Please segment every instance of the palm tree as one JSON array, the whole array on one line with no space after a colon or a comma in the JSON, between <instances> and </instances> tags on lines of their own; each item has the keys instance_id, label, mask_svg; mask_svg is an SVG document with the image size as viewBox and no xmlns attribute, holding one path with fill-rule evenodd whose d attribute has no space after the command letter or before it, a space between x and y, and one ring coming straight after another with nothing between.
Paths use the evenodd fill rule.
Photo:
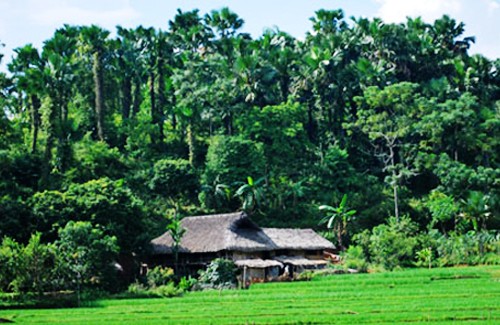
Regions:
<instances>
[{"instance_id":1,"label":"palm tree","mask_svg":"<svg viewBox=\"0 0 500 325\"><path fill-rule=\"evenodd\" d=\"M40 124L40 110L41 104L40 95L42 94L44 85L43 75L44 63L37 49L30 44L23 47L15 49L14 51L17 55L9 65L9 69L14 75L14 79L17 85L17 89L26 93L30 103L30 110L32 139L31 152L35 154L37 147L37 142Z\"/></svg>"},{"instance_id":2,"label":"palm tree","mask_svg":"<svg viewBox=\"0 0 500 325\"><path fill-rule=\"evenodd\" d=\"M340 203L338 207L335 207L327 205L321 205L319 208L320 211L325 211L327 215L320 221L320 225L321 224L327 223L327 228L332 230L337 237L337 241L340 249L343 250L346 248L343 245L343 236L346 234L349 221L353 219L355 214L356 214L356 210L348 210L346 206L347 198L347 194L344 194Z\"/></svg>"},{"instance_id":3,"label":"palm tree","mask_svg":"<svg viewBox=\"0 0 500 325\"><path fill-rule=\"evenodd\" d=\"M54 140L57 140L58 147L57 154L57 167L63 171L67 168L71 154L71 145L68 134L68 107L72 94L75 75L75 70L76 64L75 59L78 29L65 24L64 28L57 30L52 38L45 42L42 53L42 57L46 62L44 73L45 85L49 98L47 106L48 111L45 115L45 120L41 120L46 133L45 162L43 178L45 182L50 171L50 165L52 158L52 148L54 144Z\"/></svg>"},{"instance_id":4,"label":"palm tree","mask_svg":"<svg viewBox=\"0 0 500 325\"><path fill-rule=\"evenodd\" d=\"M83 48L83 51L88 53L91 55L95 100L95 108L97 123L98 140L105 141L105 135L104 116L105 112L104 103L104 74L103 63L107 45L106 40L110 33L109 31L105 30L100 27L92 24L90 27L82 27L80 31L80 42Z\"/></svg>"}]
</instances>

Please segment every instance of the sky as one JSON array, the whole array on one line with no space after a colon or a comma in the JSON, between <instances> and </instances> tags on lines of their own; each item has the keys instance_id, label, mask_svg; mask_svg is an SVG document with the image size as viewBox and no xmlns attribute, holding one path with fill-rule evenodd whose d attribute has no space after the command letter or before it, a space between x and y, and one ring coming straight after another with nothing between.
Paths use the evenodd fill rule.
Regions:
<instances>
[{"instance_id":1,"label":"sky","mask_svg":"<svg viewBox=\"0 0 500 325\"><path fill-rule=\"evenodd\" d=\"M251 33L253 37L259 37L266 28L276 27L301 39L311 27L310 17L314 16L314 12L320 9L343 9L346 17L379 17L388 22L404 22L407 16L414 17L420 16L427 22L431 22L445 14L466 24L465 36L476 36L476 44L472 46L470 53L479 53L491 59L500 58L500 0L250 0L83 0L0 0L0 43L6 44L0 51L5 55L0 70L5 72L5 64L10 61L13 49L30 43L41 49L44 40L49 39L57 28L64 24L83 25L97 24L113 32L117 24L126 27L135 27L139 25L168 29L168 21L174 17L178 8L184 11L199 9L202 15L216 9L228 7L244 19L243 32Z\"/></svg>"}]
</instances>

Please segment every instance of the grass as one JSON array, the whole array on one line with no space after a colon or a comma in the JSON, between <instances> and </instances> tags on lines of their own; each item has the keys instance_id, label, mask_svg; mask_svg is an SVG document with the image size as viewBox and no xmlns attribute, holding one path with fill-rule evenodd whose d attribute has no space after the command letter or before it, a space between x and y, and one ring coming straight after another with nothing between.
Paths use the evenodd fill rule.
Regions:
<instances>
[{"instance_id":1,"label":"grass","mask_svg":"<svg viewBox=\"0 0 500 325\"><path fill-rule=\"evenodd\" d=\"M255 284L248 290L207 291L187 293L183 297L167 299L143 299L99 300L93 307L68 309L52 309L0 310L0 318L24 324L229 324L310 323L319 324L346 323L350 324L369 323L413 323L422 322L445 323L468 322L491 324L500 323L500 266L435 269L415 269L389 273L328 276L307 282Z\"/></svg>"}]
</instances>

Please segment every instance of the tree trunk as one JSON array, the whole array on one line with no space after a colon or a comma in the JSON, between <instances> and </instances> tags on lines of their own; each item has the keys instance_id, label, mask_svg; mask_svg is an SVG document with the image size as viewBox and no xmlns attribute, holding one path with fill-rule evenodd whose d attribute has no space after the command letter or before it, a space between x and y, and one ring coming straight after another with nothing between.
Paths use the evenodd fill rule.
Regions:
<instances>
[{"instance_id":1,"label":"tree trunk","mask_svg":"<svg viewBox=\"0 0 500 325\"><path fill-rule=\"evenodd\" d=\"M122 91L123 95L122 106L122 115L124 120L128 120L130 116L131 105L132 101L132 85L131 78L129 77L125 77L122 84Z\"/></svg>"},{"instance_id":2,"label":"tree trunk","mask_svg":"<svg viewBox=\"0 0 500 325\"><path fill-rule=\"evenodd\" d=\"M95 103L95 107L97 122L97 126L98 136L99 140L103 141L105 140L104 123L104 110L103 87L103 81L102 60L100 51L96 51L94 54L93 71L94 79Z\"/></svg>"},{"instance_id":3,"label":"tree trunk","mask_svg":"<svg viewBox=\"0 0 500 325\"><path fill-rule=\"evenodd\" d=\"M135 80L134 87L134 91L132 111L132 117L134 117L138 112L140 108L141 100L142 102L141 93L141 84L140 80Z\"/></svg>"},{"instance_id":4,"label":"tree trunk","mask_svg":"<svg viewBox=\"0 0 500 325\"><path fill-rule=\"evenodd\" d=\"M39 110L41 106L41 103L39 98L35 95L31 95L31 103L32 125L32 147L31 152L32 154L36 153L37 145L38 135L40 124L40 117Z\"/></svg>"},{"instance_id":5,"label":"tree trunk","mask_svg":"<svg viewBox=\"0 0 500 325\"><path fill-rule=\"evenodd\" d=\"M151 108L150 106L151 111L150 112L152 125L157 124L156 101L155 90L155 75L152 69L149 75L149 88L150 102ZM151 141L153 144L156 143L156 138L154 134L150 134Z\"/></svg>"},{"instance_id":6,"label":"tree trunk","mask_svg":"<svg viewBox=\"0 0 500 325\"><path fill-rule=\"evenodd\" d=\"M395 216L397 221L399 221L399 214L398 199L398 195L397 184L394 184L393 186L394 198L394 202Z\"/></svg>"},{"instance_id":7,"label":"tree trunk","mask_svg":"<svg viewBox=\"0 0 500 325\"><path fill-rule=\"evenodd\" d=\"M49 176L51 171L52 151L54 144L56 128L55 122L56 124L58 120L59 122L57 108L51 101L47 109L50 109L47 120L43 121L44 130L46 134L46 142L45 146L44 159L42 169L42 176L41 180L42 186L46 188L48 184Z\"/></svg>"},{"instance_id":8,"label":"tree trunk","mask_svg":"<svg viewBox=\"0 0 500 325\"><path fill-rule=\"evenodd\" d=\"M312 105L308 105L308 116L307 131L308 137L311 142L313 142L314 138L314 129L313 110L311 106Z\"/></svg>"},{"instance_id":9,"label":"tree trunk","mask_svg":"<svg viewBox=\"0 0 500 325\"><path fill-rule=\"evenodd\" d=\"M339 244L339 250L344 251L344 248L342 238L342 229L340 225L341 224L337 224L336 228L338 244Z\"/></svg>"},{"instance_id":10,"label":"tree trunk","mask_svg":"<svg viewBox=\"0 0 500 325\"><path fill-rule=\"evenodd\" d=\"M187 129L187 142L189 150L189 161L190 165L194 167L195 163L196 154L195 151L195 139L193 129L193 123L191 119L190 120Z\"/></svg>"},{"instance_id":11,"label":"tree trunk","mask_svg":"<svg viewBox=\"0 0 500 325\"><path fill-rule=\"evenodd\" d=\"M176 102L175 91L173 91L174 94L172 100L172 126L173 130L176 130L177 128L177 120L176 116L175 111Z\"/></svg>"},{"instance_id":12,"label":"tree trunk","mask_svg":"<svg viewBox=\"0 0 500 325\"><path fill-rule=\"evenodd\" d=\"M164 114L166 102L165 89L164 71L163 67L164 63L162 58L160 58L158 64L158 108L156 113L157 115L157 122L159 130L159 143L163 145L164 139Z\"/></svg>"},{"instance_id":13,"label":"tree trunk","mask_svg":"<svg viewBox=\"0 0 500 325\"><path fill-rule=\"evenodd\" d=\"M397 179L397 175L395 169L395 159L394 155L395 155L393 146L389 145L390 154L390 158L392 170L393 193L394 201L394 207L395 217L398 222L399 220L399 215L398 198Z\"/></svg>"}]
</instances>

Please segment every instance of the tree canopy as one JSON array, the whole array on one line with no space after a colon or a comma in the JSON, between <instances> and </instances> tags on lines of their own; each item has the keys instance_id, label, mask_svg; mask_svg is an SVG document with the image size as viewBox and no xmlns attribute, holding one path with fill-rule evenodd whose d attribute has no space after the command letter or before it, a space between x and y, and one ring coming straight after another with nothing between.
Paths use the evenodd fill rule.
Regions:
<instances>
[{"instance_id":1,"label":"tree canopy","mask_svg":"<svg viewBox=\"0 0 500 325\"><path fill-rule=\"evenodd\" d=\"M54 241L68 223L81 227L102 226L100 237L115 238L121 254L146 253L148 240L164 230L174 201L189 215L246 209L264 226L319 227L320 205L337 206L345 193L349 198L349 208L356 209L356 217L338 232L347 246L353 234L375 227L391 227L402 215L411 219L419 229L438 228L442 231L496 229L500 226L499 170L500 136L500 60L467 53L475 39L466 33L464 24L446 16L429 23L413 17L400 24L387 23L377 18L346 18L342 10L319 10L311 20L311 31L301 40L275 27L254 38L240 30L245 21L227 7L201 17L198 10L179 12L163 29L117 27L116 34L97 26L61 26L39 49L30 44L18 48L8 65L9 73L0 73L0 235L23 242ZM391 215L389 226L381 226ZM31 235L42 231L41 239Z\"/></svg>"}]
</instances>

